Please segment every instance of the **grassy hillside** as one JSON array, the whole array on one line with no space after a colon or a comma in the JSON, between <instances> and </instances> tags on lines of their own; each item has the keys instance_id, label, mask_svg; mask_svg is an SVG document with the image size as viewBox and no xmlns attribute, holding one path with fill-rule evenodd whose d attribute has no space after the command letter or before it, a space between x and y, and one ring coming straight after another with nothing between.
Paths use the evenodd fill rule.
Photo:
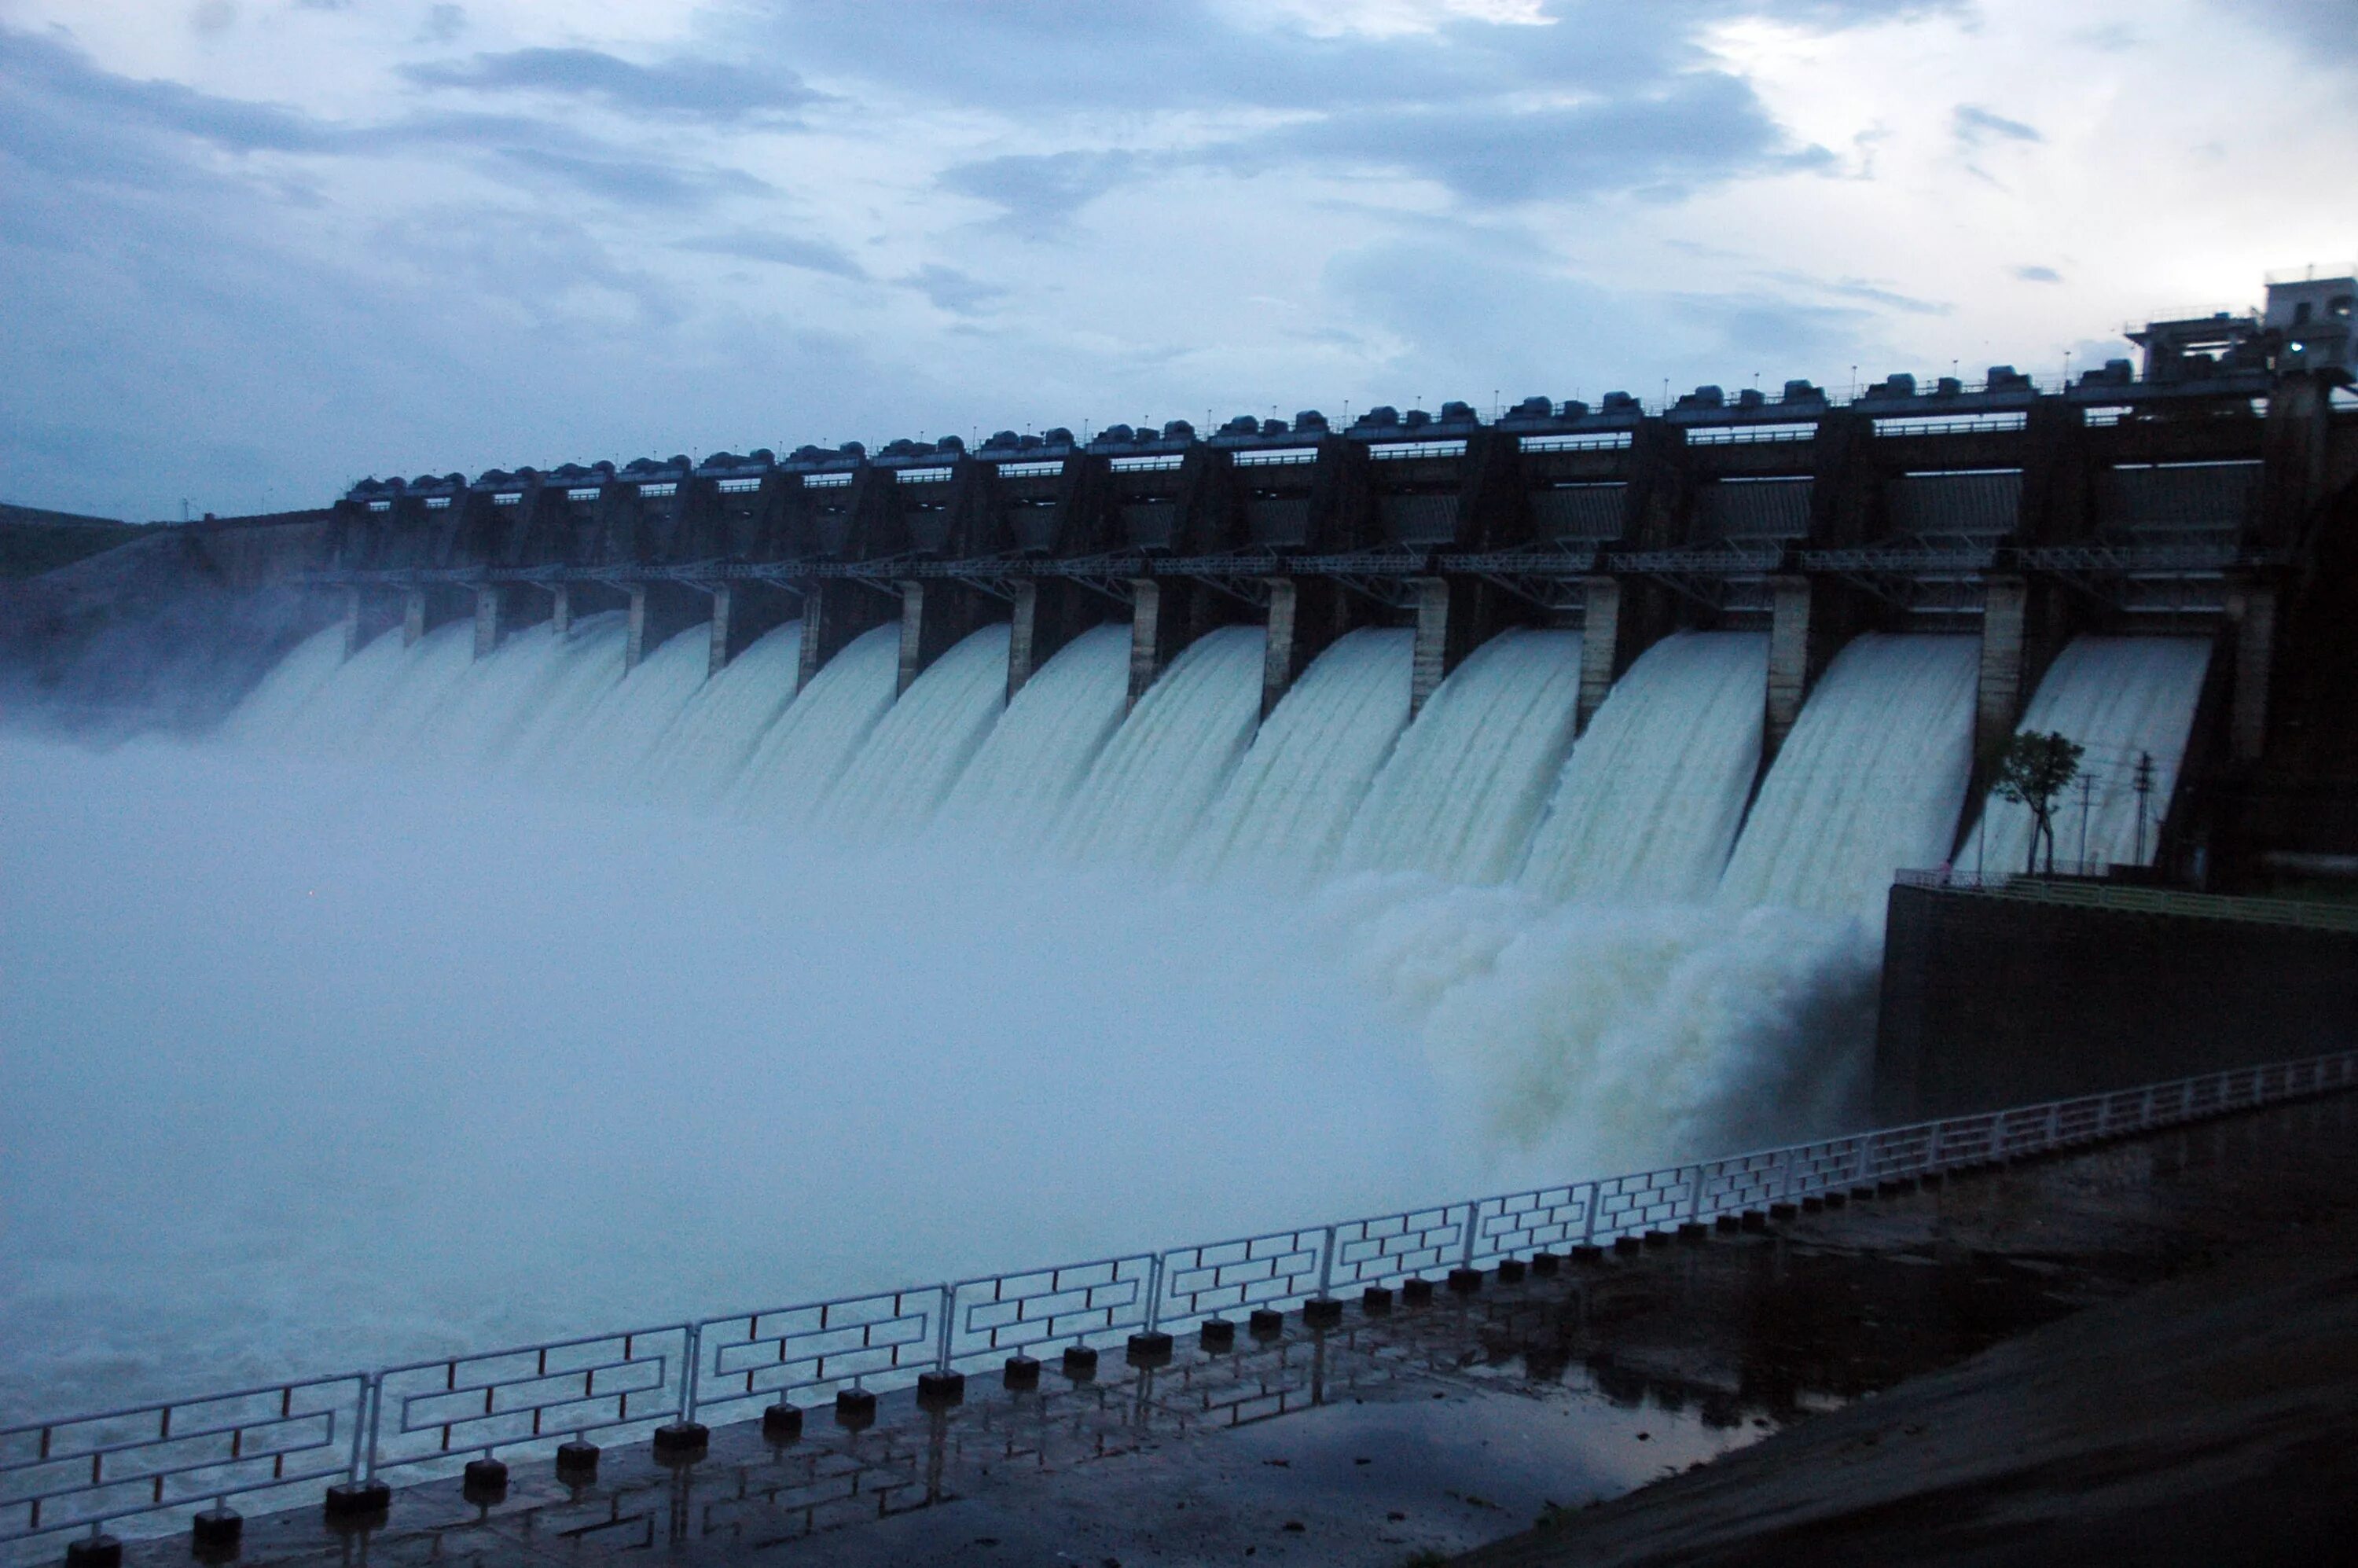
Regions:
<instances>
[{"instance_id":1,"label":"grassy hillside","mask_svg":"<svg viewBox=\"0 0 2358 1568\"><path fill-rule=\"evenodd\" d=\"M126 543L146 534L147 526L0 503L0 580L14 580L38 576Z\"/></svg>"}]
</instances>

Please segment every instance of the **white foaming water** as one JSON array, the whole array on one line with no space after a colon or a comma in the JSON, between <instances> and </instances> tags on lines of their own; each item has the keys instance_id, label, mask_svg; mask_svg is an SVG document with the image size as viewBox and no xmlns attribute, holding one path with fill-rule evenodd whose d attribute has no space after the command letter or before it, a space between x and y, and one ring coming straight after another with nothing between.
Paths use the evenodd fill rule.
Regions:
<instances>
[{"instance_id":1,"label":"white foaming water","mask_svg":"<svg viewBox=\"0 0 2358 1568\"><path fill-rule=\"evenodd\" d=\"M1514 871L1574 739L1582 642L1578 633L1518 630L1503 633L1475 651L1431 697L1396 746L1349 826L1339 860L1346 871L1413 871L1472 884L1503 881Z\"/></svg>"},{"instance_id":2,"label":"white foaming water","mask_svg":"<svg viewBox=\"0 0 2358 1568\"><path fill-rule=\"evenodd\" d=\"M612 668L598 695L568 732L557 738L535 758L530 776L568 791L605 799L633 799L644 794L645 775L656 749L705 683L709 656L708 636L701 627L672 636L648 654L626 674Z\"/></svg>"},{"instance_id":3,"label":"white foaming water","mask_svg":"<svg viewBox=\"0 0 2358 1568\"><path fill-rule=\"evenodd\" d=\"M1979 645L1969 637L1869 633L1847 644L1823 676L1764 782L1717 892L1720 904L1740 908L1771 904L1858 916L1879 934L1893 872L1906 867L1933 867L1949 857L1970 775Z\"/></svg>"},{"instance_id":4,"label":"white foaming water","mask_svg":"<svg viewBox=\"0 0 2358 1568\"><path fill-rule=\"evenodd\" d=\"M2158 846L2158 821L2169 806L2209 666L2211 646L2207 639L2084 636L2073 639L2053 663L2024 714L2022 731L2060 732L2085 747L2081 768L2093 782L2083 815L2082 792L2075 783L2055 803L2052 827L2056 859L2150 864ZM2028 865L2034 818L2026 806L1992 796L1960 863L1994 871L2020 871ZM2147 797L2142 859L2138 855L2136 769L2140 753L2153 757L2153 790Z\"/></svg>"},{"instance_id":5,"label":"white foaming water","mask_svg":"<svg viewBox=\"0 0 2358 1568\"><path fill-rule=\"evenodd\" d=\"M1058 842L1071 856L1088 860L1168 864L1188 838L1246 750L1258 722L1266 634L1264 628L1234 626L1211 631L1184 650L1143 697L1095 762L1059 828Z\"/></svg>"},{"instance_id":6,"label":"white foaming water","mask_svg":"<svg viewBox=\"0 0 2358 1568\"><path fill-rule=\"evenodd\" d=\"M1691 633L1668 637L1645 653L1618 681L1573 751L1546 816L1535 835L1519 881L1541 896L1595 901L1697 903L1709 899L1726 863L1759 767L1768 639L1751 633Z\"/></svg>"},{"instance_id":7,"label":"white foaming water","mask_svg":"<svg viewBox=\"0 0 2358 1568\"><path fill-rule=\"evenodd\" d=\"M1131 633L1127 626L1103 625L1084 632L1036 671L1009 705L969 766L960 774L938 819L940 831L989 835L1018 847L1036 844L1048 835L1125 716Z\"/></svg>"},{"instance_id":8,"label":"white foaming water","mask_svg":"<svg viewBox=\"0 0 2358 1568\"><path fill-rule=\"evenodd\" d=\"M1009 628L1001 623L975 632L942 654L908 689L872 730L827 800L818 822L828 829L867 836L906 836L930 821L957 778L982 745L1004 708L1009 658Z\"/></svg>"},{"instance_id":9,"label":"white foaming water","mask_svg":"<svg viewBox=\"0 0 2358 1568\"><path fill-rule=\"evenodd\" d=\"M661 802L698 807L716 803L741 776L760 741L793 701L799 665L802 622L796 619L763 635L701 685L645 762L644 796Z\"/></svg>"},{"instance_id":10,"label":"white foaming water","mask_svg":"<svg viewBox=\"0 0 2358 1568\"><path fill-rule=\"evenodd\" d=\"M758 819L782 824L806 821L850 762L861 743L894 704L901 629L894 623L875 627L849 643L817 674L756 747L729 800L738 811Z\"/></svg>"},{"instance_id":11,"label":"white foaming water","mask_svg":"<svg viewBox=\"0 0 2358 1568\"><path fill-rule=\"evenodd\" d=\"M1863 1117L1879 969L1877 944L1852 920L1787 910L1736 911L1688 904L1635 908L1545 902L1519 888L1452 886L1426 877L1360 875L1334 885L1314 906L1315 922L1368 992L1418 1034L1452 1101L1470 1108L1488 1145L1520 1156L1505 1169L1615 1172L1655 1167L1699 1151L1763 1147Z\"/></svg>"},{"instance_id":12,"label":"white foaming water","mask_svg":"<svg viewBox=\"0 0 2358 1568\"><path fill-rule=\"evenodd\" d=\"M1190 871L1298 885L1330 868L1356 811L1407 721L1414 638L1407 630L1368 629L1348 633L1314 660L1264 722L1186 853Z\"/></svg>"}]
</instances>

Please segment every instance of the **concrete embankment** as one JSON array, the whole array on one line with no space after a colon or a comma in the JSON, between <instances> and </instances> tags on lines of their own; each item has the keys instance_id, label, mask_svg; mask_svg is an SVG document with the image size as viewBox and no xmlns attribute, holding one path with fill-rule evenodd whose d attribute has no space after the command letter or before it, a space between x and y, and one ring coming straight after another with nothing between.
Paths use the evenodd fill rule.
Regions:
<instances>
[{"instance_id":1,"label":"concrete embankment","mask_svg":"<svg viewBox=\"0 0 2358 1568\"><path fill-rule=\"evenodd\" d=\"M2295 1563L2336 1561L2358 1513L2358 1204L2334 1188L2353 1164L2348 1152L2300 1141L2312 1158L2281 1166L2282 1184L2205 1176L2198 1202L2152 1202L2153 1192L2104 1156L2061 1176L2077 1189L2044 1216L1996 1184L1982 1214L1952 1212L1941 1245L1971 1247L2010 1231L2017 1263L2044 1262L2061 1284L2121 1255L2083 1250L2107 1229L2147 1235L2153 1262L2193 1271L2085 1310L1806 1422L1725 1458L1463 1558L1482 1568L1808 1562L1817 1568L1853 1563ZM2236 1231L2266 1238L2236 1247Z\"/></svg>"}]
</instances>

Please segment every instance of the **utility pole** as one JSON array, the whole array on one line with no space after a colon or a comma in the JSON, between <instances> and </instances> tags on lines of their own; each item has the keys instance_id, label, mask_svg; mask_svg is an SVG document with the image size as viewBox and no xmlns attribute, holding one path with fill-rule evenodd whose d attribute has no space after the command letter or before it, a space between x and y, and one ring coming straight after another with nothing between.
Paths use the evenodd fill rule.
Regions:
<instances>
[{"instance_id":1,"label":"utility pole","mask_svg":"<svg viewBox=\"0 0 2358 1568\"><path fill-rule=\"evenodd\" d=\"M2094 779L2093 773L2083 773L2077 781L2081 796L2082 813L2079 857L2081 874L2085 875L2088 870L2088 840L2090 814Z\"/></svg>"},{"instance_id":2,"label":"utility pole","mask_svg":"<svg viewBox=\"0 0 2358 1568\"><path fill-rule=\"evenodd\" d=\"M2145 834L2148 798L2154 787L2153 760L2149 752L2141 752L2133 774L2133 787L2136 797L2136 859L2137 865L2146 864Z\"/></svg>"}]
</instances>

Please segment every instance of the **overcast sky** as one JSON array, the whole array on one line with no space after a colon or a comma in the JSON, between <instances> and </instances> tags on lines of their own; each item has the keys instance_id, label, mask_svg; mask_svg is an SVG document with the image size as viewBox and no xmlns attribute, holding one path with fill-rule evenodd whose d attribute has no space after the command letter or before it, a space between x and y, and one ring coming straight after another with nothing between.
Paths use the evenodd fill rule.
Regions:
<instances>
[{"instance_id":1,"label":"overcast sky","mask_svg":"<svg viewBox=\"0 0 2358 1568\"><path fill-rule=\"evenodd\" d=\"M2125 351L2118 328L2160 310L2255 303L2266 269L2348 263L2358 250L2358 2L2341 0L0 0L0 500L140 518L322 504L358 477L1021 428L1416 405L1740 385L2013 364L2044 373Z\"/></svg>"}]
</instances>

